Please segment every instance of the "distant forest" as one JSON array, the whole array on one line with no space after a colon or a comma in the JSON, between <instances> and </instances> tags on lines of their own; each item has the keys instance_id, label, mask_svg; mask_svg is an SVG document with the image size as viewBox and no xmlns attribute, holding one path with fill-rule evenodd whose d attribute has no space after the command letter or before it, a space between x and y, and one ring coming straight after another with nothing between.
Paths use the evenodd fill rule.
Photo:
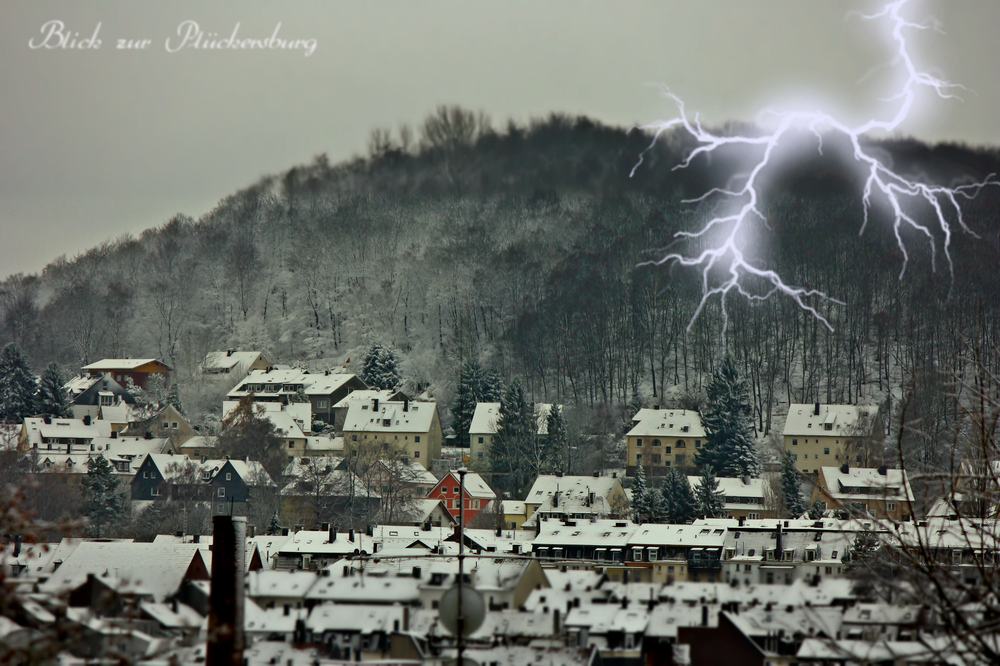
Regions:
<instances>
[{"instance_id":1,"label":"distant forest","mask_svg":"<svg viewBox=\"0 0 1000 666\"><path fill-rule=\"evenodd\" d=\"M833 327L832 331L784 297L755 302L730 297L725 330L718 299L686 330L701 295L698 272L653 264L678 230L695 229L720 202L682 203L730 180L740 165L700 159L684 170L673 169L693 146L679 134L663 136L629 177L651 136L564 114L498 128L484 115L444 106L416 127L372 132L367 155L334 165L324 156L230 195L198 221L180 214L158 228L102 244L71 259L59 258L37 275L10 275L0 286L0 337L19 344L38 370L53 359L71 371L100 357L159 357L176 367L181 381L191 381L207 351L227 348L264 349L274 361L356 369L366 346L377 339L398 349L410 390L428 389L447 407L464 361L474 359L521 379L533 400L579 405L665 404L698 394L723 355L732 354L751 383L757 428L764 435L787 402L879 402L891 409L914 382L941 384L961 373L974 352L1000 346L1000 188L988 188L964 205L965 221L977 236L957 232L952 240L953 278L940 253L932 266L928 242L916 233L906 238L911 257L904 277L897 242L878 207L862 236L861 179L841 166L832 148L799 163L769 182L758 264L776 269L790 283L820 290L845 304L815 301ZM1000 172L999 150L891 139L872 144L900 171L948 185Z\"/></svg>"}]
</instances>

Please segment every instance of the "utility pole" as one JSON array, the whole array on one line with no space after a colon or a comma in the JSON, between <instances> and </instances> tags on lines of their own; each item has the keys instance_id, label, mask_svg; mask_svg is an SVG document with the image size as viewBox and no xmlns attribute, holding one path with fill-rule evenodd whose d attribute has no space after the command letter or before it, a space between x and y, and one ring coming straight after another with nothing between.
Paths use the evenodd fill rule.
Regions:
<instances>
[{"instance_id":1,"label":"utility pole","mask_svg":"<svg viewBox=\"0 0 1000 666\"><path fill-rule=\"evenodd\" d=\"M463 612L464 566L464 493L465 476L468 470L463 466L458 469L460 479L459 508L459 542L458 565L458 590L457 613L457 626L458 630L457 641L457 666L462 666L464 662L465 636L464 637L465 619Z\"/></svg>"}]
</instances>

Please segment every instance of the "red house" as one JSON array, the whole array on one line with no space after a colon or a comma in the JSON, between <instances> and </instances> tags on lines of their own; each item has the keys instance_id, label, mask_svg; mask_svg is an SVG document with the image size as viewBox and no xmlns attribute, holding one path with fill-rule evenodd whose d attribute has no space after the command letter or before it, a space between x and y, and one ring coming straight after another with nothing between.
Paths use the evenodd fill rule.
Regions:
<instances>
[{"instance_id":1,"label":"red house","mask_svg":"<svg viewBox=\"0 0 1000 666\"><path fill-rule=\"evenodd\" d=\"M111 374L114 380L120 384L124 385L126 376L131 378L135 385L143 389L147 388L148 378L155 374L160 374L167 380L172 369L161 361L152 358L142 359L127 359L104 359L83 367L82 369L92 376L102 376L106 374Z\"/></svg>"},{"instance_id":2,"label":"red house","mask_svg":"<svg viewBox=\"0 0 1000 666\"><path fill-rule=\"evenodd\" d=\"M457 519L459 515L460 503L460 495L464 502L464 517L466 524L488 506L490 502L496 499L496 494L477 473L470 472L465 475L464 496L460 492L460 480L457 471L451 471L428 493L427 498L441 500L451 515Z\"/></svg>"}]
</instances>

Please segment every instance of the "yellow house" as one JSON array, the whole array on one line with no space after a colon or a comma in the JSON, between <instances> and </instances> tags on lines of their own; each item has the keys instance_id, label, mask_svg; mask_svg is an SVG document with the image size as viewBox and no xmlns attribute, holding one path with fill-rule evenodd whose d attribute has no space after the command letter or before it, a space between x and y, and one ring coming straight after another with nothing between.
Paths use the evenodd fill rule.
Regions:
<instances>
[{"instance_id":1,"label":"yellow house","mask_svg":"<svg viewBox=\"0 0 1000 666\"><path fill-rule=\"evenodd\" d=\"M706 434L699 412L691 410L669 409L640 409L633 419L634 426L627 434L627 473L632 475L641 462L646 474L660 476L667 474L673 466L686 469L695 467L695 455L706 441Z\"/></svg>"},{"instance_id":2,"label":"yellow house","mask_svg":"<svg viewBox=\"0 0 1000 666\"><path fill-rule=\"evenodd\" d=\"M476 406L469 428L470 442L470 468L481 471L490 469L489 453L497 432L497 421L499 417L500 402L479 402Z\"/></svg>"},{"instance_id":3,"label":"yellow house","mask_svg":"<svg viewBox=\"0 0 1000 666\"><path fill-rule=\"evenodd\" d=\"M817 475L822 467L839 467L845 463L862 467L877 466L881 463L884 431L879 407L874 406L843 405L791 404L783 433L785 451L800 472Z\"/></svg>"},{"instance_id":4,"label":"yellow house","mask_svg":"<svg viewBox=\"0 0 1000 666\"><path fill-rule=\"evenodd\" d=\"M913 520L913 496L905 470L888 469L884 466L877 468L852 468L846 463L840 467L821 467L811 500L825 503L828 509L846 511L852 514L869 515L877 519L894 521Z\"/></svg>"},{"instance_id":5,"label":"yellow house","mask_svg":"<svg viewBox=\"0 0 1000 666\"><path fill-rule=\"evenodd\" d=\"M390 445L404 453L406 457L430 468L432 461L440 459L443 436L436 402L384 401L374 399L370 401L352 403L348 410L344 425L345 452L367 445L379 443Z\"/></svg>"}]
</instances>

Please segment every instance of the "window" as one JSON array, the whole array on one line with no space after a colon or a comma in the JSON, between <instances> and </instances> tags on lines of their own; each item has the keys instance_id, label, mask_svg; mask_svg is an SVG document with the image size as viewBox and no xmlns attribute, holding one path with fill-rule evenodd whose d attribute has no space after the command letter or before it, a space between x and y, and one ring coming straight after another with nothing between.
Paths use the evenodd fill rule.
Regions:
<instances>
[{"instance_id":1,"label":"window","mask_svg":"<svg viewBox=\"0 0 1000 666\"><path fill-rule=\"evenodd\" d=\"M636 463L637 465L642 462L642 454L637 453L636 456Z\"/></svg>"},{"instance_id":2,"label":"window","mask_svg":"<svg viewBox=\"0 0 1000 666\"><path fill-rule=\"evenodd\" d=\"M638 438L636 441L636 445L637 447L641 447L643 446L643 442L641 438Z\"/></svg>"},{"instance_id":3,"label":"window","mask_svg":"<svg viewBox=\"0 0 1000 666\"><path fill-rule=\"evenodd\" d=\"M824 455L829 455L830 453L830 449L828 448L824 448Z\"/></svg>"},{"instance_id":4,"label":"window","mask_svg":"<svg viewBox=\"0 0 1000 666\"><path fill-rule=\"evenodd\" d=\"M317 409L326 409L327 407L327 401L325 400L317 400L317 404L316 402Z\"/></svg>"},{"instance_id":5,"label":"window","mask_svg":"<svg viewBox=\"0 0 1000 666\"><path fill-rule=\"evenodd\" d=\"M887 502L886 505L886 511L890 512L894 512L896 509L896 503L894 502Z\"/></svg>"},{"instance_id":6,"label":"window","mask_svg":"<svg viewBox=\"0 0 1000 666\"><path fill-rule=\"evenodd\" d=\"M161 495L160 489L158 488L151 488L150 494L155 497Z\"/></svg>"},{"instance_id":7,"label":"window","mask_svg":"<svg viewBox=\"0 0 1000 666\"><path fill-rule=\"evenodd\" d=\"M695 448L701 448L701 441L699 440L695 440Z\"/></svg>"},{"instance_id":8,"label":"window","mask_svg":"<svg viewBox=\"0 0 1000 666\"><path fill-rule=\"evenodd\" d=\"M793 446L797 446L798 444L797 439L793 438L792 440L792 444Z\"/></svg>"},{"instance_id":9,"label":"window","mask_svg":"<svg viewBox=\"0 0 1000 666\"><path fill-rule=\"evenodd\" d=\"M169 429L169 422L165 421L163 422L162 423L162 428L165 429Z\"/></svg>"},{"instance_id":10,"label":"window","mask_svg":"<svg viewBox=\"0 0 1000 666\"><path fill-rule=\"evenodd\" d=\"M686 448L686 444L684 440L682 440L678 439L675 444L675 448Z\"/></svg>"},{"instance_id":11,"label":"window","mask_svg":"<svg viewBox=\"0 0 1000 666\"><path fill-rule=\"evenodd\" d=\"M355 434L351 436L352 441L357 441L357 435Z\"/></svg>"},{"instance_id":12,"label":"window","mask_svg":"<svg viewBox=\"0 0 1000 666\"><path fill-rule=\"evenodd\" d=\"M482 460L484 456L483 452L482 451L478 451L480 452L477 452L477 459Z\"/></svg>"},{"instance_id":13,"label":"window","mask_svg":"<svg viewBox=\"0 0 1000 666\"><path fill-rule=\"evenodd\" d=\"M455 486L453 489L453 493L457 495L460 491L460 487L459 486Z\"/></svg>"},{"instance_id":14,"label":"window","mask_svg":"<svg viewBox=\"0 0 1000 666\"><path fill-rule=\"evenodd\" d=\"M758 513L753 512L749 512L747 516L748 519L752 520L756 520L760 517Z\"/></svg>"},{"instance_id":15,"label":"window","mask_svg":"<svg viewBox=\"0 0 1000 666\"><path fill-rule=\"evenodd\" d=\"M231 480L231 473L226 473L226 479L227 481Z\"/></svg>"},{"instance_id":16,"label":"window","mask_svg":"<svg viewBox=\"0 0 1000 666\"><path fill-rule=\"evenodd\" d=\"M798 457L797 454L791 454L792 463L793 462L797 462Z\"/></svg>"},{"instance_id":17,"label":"window","mask_svg":"<svg viewBox=\"0 0 1000 666\"><path fill-rule=\"evenodd\" d=\"M201 455L200 450L195 450L194 453L195 457L200 457Z\"/></svg>"},{"instance_id":18,"label":"window","mask_svg":"<svg viewBox=\"0 0 1000 666\"><path fill-rule=\"evenodd\" d=\"M288 445L288 448L293 449L295 445L294 442L295 441L290 441Z\"/></svg>"},{"instance_id":19,"label":"window","mask_svg":"<svg viewBox=\"0 0 1000 666\"><path fill-rule=\"evenodd\" d=\"M113 395L100 395L100 402L101 406L111 406L113 403Z\"/></svg>"},{"instance_id":20,"label":"window","mask_svg":"<svg viewBox=\"0 0 1000 666\"><path fill-rule=\"evenodd\" d=\"M225 497L225 488L221 487L217 489L217 497Z\"/></svg>"},{"instance_id":21,"label":"window","mask_svg":"<svg viewBox=\"0 0 1000 666\"><path fill-rule=\"evenodd\" d=\"M420 451L415 451L413 456L415 459L419 459L420 457Z\"/></svg>"},{"instance_id":22,"label":"window","mask_svg":"<svg viewBox=\"0 0 1000 666\"><path fill-rule=\"evenodd\" d=\"M414 440L416 444L417 443L420 443L421 439L419 435L417 435ZM418 455L417 457L419 457Z\"/></svg>"},{"instance_id":23,"label":"window","mask_svg":"<svg viewBox=\"0 0 1000 666\"><path fill-rule=\"evenodd\" d=\"M482 437L478 437L478 442L479 444L483 444L484 442L484 438Z\"/></svg>"},{"instance_id":24,"label":"window","mask_svg":"<svg viewBox=\"0 0 1000 666\"><path fill-rule=\"evenodd\" d=\"M171 427L173 429L178 429L178 422L172 422Z\"/></svg>"}]
</instances>

